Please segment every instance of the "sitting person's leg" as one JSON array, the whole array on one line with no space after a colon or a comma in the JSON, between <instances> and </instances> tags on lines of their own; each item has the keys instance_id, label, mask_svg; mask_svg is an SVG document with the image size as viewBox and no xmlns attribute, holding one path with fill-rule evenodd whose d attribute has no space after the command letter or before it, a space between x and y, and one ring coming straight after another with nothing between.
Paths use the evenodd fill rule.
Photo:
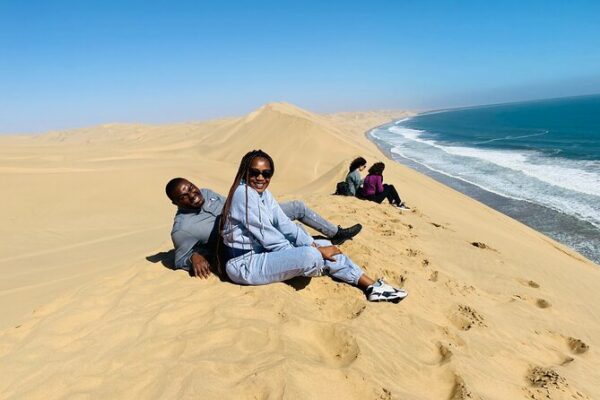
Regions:
<instances>
[{"instance_id":1,"label":"sitting person's leg","mask_svg":"<svg viewBox=\"0 0 600 400\"><path fill-rule=\"evenodd\" d=\"M407 296L406 290L395 288L380 279L375 281L366 275L350 258L343 254L334 255L335 262L323 260L322 254L313 246L303 246L279 251L256 254L248 253L242 256L229 260L226 265L227 274L232 281L239 284L254 285L261 285L283 281L299 276L314 277L326 274L358 287L364 290L369 301L383 301L398 302ZM330 245L329 241L318 240L317 244L324 246Z\"/></svg>"},{"instance_id":2,"label":"sitting person's leg","mask_svg":"<svg viewBox=\"0 0 600 400\"><path fill-rule=\"evenodd\" d=\"M362 269L358 266L347 256L343 254L334 255L335 262L325 260L323 270L325 274L329 275L347 283L357 286L364 289L375 282L372 279L367 277ZM314 240L318 246L327 246L331 245L331 242L324 240Z\"/></svg>"},{"instance_id":3,"label":"sitting person's leg","mask_svg":"<svg viewBox=\"0 0 600 400\"><path fill-rule=\"evenodd\" d=\"M384 192L390 204L396 205L400 205L401 204L401 200L399 195L397 191L393 185L384 184Z\"/></svg>"},{"instance_id":4,"label":"sitting person's leg","mask_svg":"<svg viewBox=\"0 0 600 400\"><path fill-rule=\"evenodd\" d=\"M232 281L239 284L254 285L262 285L271 283L284 281L299 276L307 276L311 277L323 275L324 261L320 253L316 248L307 246L302 246L279 251L255 254L248 253L242 256L229 260L226 265L226 270L229 277Z\"/></svg>"},{"instance_id":5,"label":"sitting person's leg","mask_svg":"<svg viewBox=\"0 0 600 400\"><path fill-rule=\"evenodd\" d=\"M362 224L356 224L347 228L342 228L340 225L336 226L325 219L307 206L304 202L297 200L280 203L280 206L285 215L293 221L297 220L321 233L326 237L332 240L333 244L340 244L358 234L362 228Z\"/></svg>"},{"instance_id":6,"label":"sitting person's leg","mask_svg":"<svg viewBox=\"0 0 600 400\"><path fill-rule=\"evenodd\" d=\"M323 270L324 273L340 280L354 285L365 291L369 301L381 302L380 301L397 303L407 296L407 292L403 289L396 288L388 284L382 279L374 280L370 277L346 255L342 254L334 255L335 262L326 260ZM331 242L324 240L316 240L318 246L328 246Z\"/></svg>"},{"instance_id":7,"label":"sitting person's leg","mask_svg":"<svg viewBox=\"0 0 600 400\"><path fill-rule=\"evenodd\" d=\"M366 200L372 201L380 204L384 201L383 200L387 198L387 193L384 189L384 192L379 193L367 196L364 196L363 199Z\"/></svg>"}]
</instances>

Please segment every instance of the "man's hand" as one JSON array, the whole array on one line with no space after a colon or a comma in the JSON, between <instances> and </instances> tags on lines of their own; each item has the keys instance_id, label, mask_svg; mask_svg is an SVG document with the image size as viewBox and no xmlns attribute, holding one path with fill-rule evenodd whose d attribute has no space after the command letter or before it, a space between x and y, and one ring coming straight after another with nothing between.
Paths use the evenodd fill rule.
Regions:
<instances>
[{"instance_id":1,"label":"man's hand","mask_svg":"<svg viewBox=\"0 0 600 400\"><path fill-rule=\"evenodd\" d=\"M192 270L195 277L200 277L198 278L204 279L209 277L211 273L210 269L210 265L206 258L198 253L193 253L191 257L192 266Z\"/></svg>"},{"instance_id":2,"label":"man's hand","mask_svg":"<svg viewBox=\"0 0 600 400\"><path fill-rule=\"evenodd\" d=\"M342 254L340 250L337 246L329 245L331 246L327 246L317 247L317 249L321 254L324 260L326 260L334 262L336 261L334 257L335 255Z\"/></svg>"}]
</instances>

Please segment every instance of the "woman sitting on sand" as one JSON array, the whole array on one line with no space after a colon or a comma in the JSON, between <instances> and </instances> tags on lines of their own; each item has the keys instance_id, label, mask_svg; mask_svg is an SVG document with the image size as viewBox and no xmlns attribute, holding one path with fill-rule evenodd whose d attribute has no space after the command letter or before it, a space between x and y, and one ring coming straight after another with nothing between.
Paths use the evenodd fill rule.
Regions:
<instances>
[{"instance_id":1,"label":"woman sitting on sand","mask_svg":"<svg viewBox=\"0 0 600 400\"><path fill-rule=\"evenodd\" d=\"M408 207L402 202L398 193L393 185L383 184L383 178L382 174L385 168L385 164L382 162L377 162L370 167L368 173L363 182L362 193L362 198L366 200L373 201L379 203L386 199L394 206L404 209L408 209Z\"/></svg>"},{"instance_id":2,"label":"woman sitting on sand","mask_svg":"<svg viewBox=\"0 0 600 400\"><path fill-rule=\"evenodd\" d=\"M350 195L355 196L361 196L361 187L363 183L363 180L360 173L362 171L366 168L367 162L363 157L358 157L352 161L349 167L349 172L344 180L347 184Z\"/></svg>"},{"instance_id":3,"label":"woman sitting on sand","mask_svg":"<svg viewBox=\"0 0 600 400\"><path fill-rule=\"evenodd\" d=\"M388 301L396 303L408 295L406 291L392 287L381 279L374 281L336 247L326 240L315 240L285 215L272 195L267 189L275 170L272 158L260 149L248 153L243 157L224 206L221 224L221 232L224 244L223 259L220 264L224 265L227 276L235 283L250 285L260 285L287 280L299 276L313 277L326 274L361 288L366 294L369 301Z\"/></svg>"}]
</instances>

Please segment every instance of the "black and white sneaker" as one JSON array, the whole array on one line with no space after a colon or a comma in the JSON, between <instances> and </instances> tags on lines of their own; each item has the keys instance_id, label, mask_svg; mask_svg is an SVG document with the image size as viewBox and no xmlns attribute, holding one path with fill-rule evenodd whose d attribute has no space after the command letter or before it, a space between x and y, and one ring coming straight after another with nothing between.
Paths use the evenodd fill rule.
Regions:
<instances>
[{"instance_id":1,"label":"black and white sneaker","mask_svg":"<svg viewBox=\"0 0 600 400\"><path fill-rule=\"evenodd\" d=\"M367 287L366 292L368 300L374 302L388 302L397 303L404 299L408 294L404 289L396 288L388 284L380 277L374 284Z\"/></svg>"}]
</instances>

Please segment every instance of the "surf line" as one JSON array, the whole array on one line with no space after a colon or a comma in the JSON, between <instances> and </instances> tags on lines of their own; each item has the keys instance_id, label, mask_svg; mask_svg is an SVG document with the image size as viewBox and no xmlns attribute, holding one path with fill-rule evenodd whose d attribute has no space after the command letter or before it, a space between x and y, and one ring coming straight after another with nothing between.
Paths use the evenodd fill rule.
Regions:
<instances>
[{"instance_id":1,"label":"surf line","mask_svg":"<svg viewBox=\"0 0 600 400\"><path fill-rule=\"evenodd\" d=\"M518 136L508 136L501 138L496 138L480 142L476 142L474 143L475 145L484 144L496 141L508 140L513 139L519 139L533 137L545 135L550 132L546 129L544 132L526 135Z\"/></svg>"}]
</instances>

